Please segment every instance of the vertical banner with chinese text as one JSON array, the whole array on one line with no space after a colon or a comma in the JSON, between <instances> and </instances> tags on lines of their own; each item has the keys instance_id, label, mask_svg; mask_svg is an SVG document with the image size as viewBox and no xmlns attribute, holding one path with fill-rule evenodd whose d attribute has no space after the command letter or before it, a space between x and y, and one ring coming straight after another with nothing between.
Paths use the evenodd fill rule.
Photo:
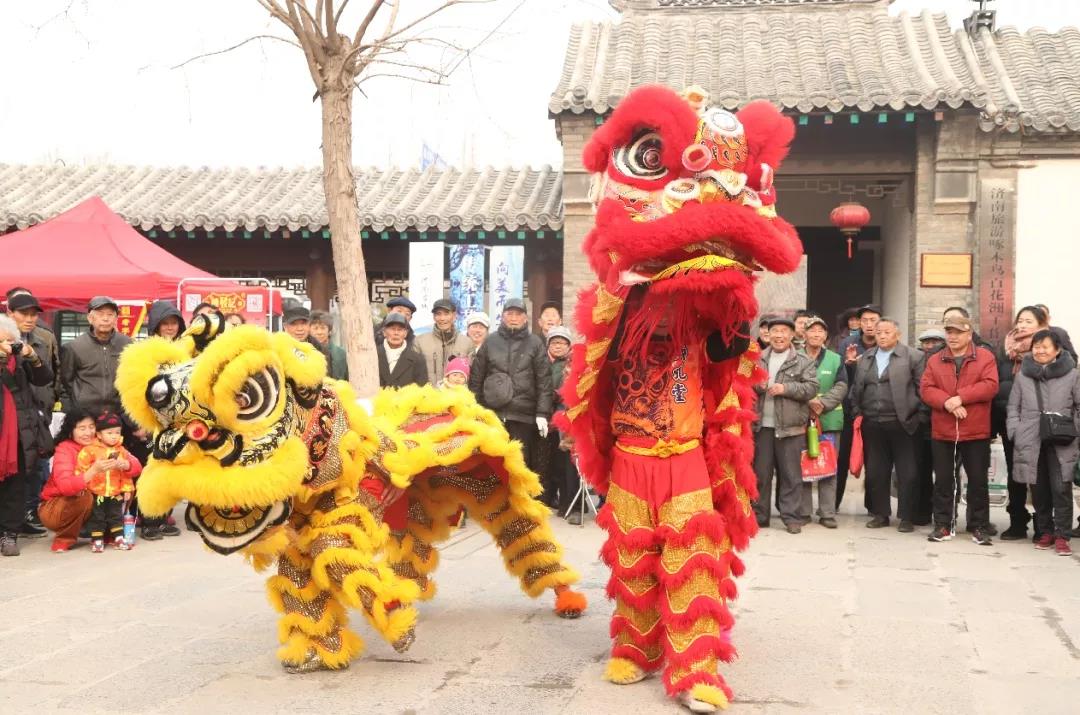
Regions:
<instances>
[{"instance_id":1,"label":"vertical banner with chinese text","mask_svg":"<svg viewBox=\"0 0 1080 715\"><path fill-rule=\"evenodd\" d=\"M509 247L498 246L491 249L489 271L489 311L493 329L499 322L503 307L508 298L523 298L523 277L524 247L520 246Z\"/></svg>"},{"instance_id":2,"label":"vertical banner with chinese text","mask_svg":"<svg viewBox=\"0 0 1080 715\"><path fill-rule=\"evenodd\" d=\"M119 300L118 307L117 331L129 337L133 338L138 335L147 317L148 305L146 301L129 301Z\"/></svg>"},{"instance_id":3,"label":"vertical banner with chinese text","mask_svg":"<svg viewBox=\"0 0 1080 715\"><path fill-rule=\"evenodd\" d=\"M985 179L980 182L979 199L977 207L978 224L979 306L979 330L982 338L995 345L1000 343L1011 328L1013 319L1014 287L1015 214L1016 194L1013 182L1001 179Z\"/></svg>"},{"instance_id":4,"label":"vertical banner with chinese text","mask_svg":"<svg viewBox=\"0 0 1080 715\"><path fill-rule=\"evenodd\" d=\"M445 244L439 240L434 242L418 242L409 244L409 298L415 305L417 310L411 322L411 326L416 333L429 332L433 327L432 306L436 300L443 298L443 285Z\"/></svg>"},{"instance_id":5,"label":"vertical banner with chinese text","mask_svg":"<svg viewBox=\"0 0 1080 715\"><path fill-rule=\"evenodd\" d=\"M458 307L457 327L462 333L466 329L465 320L469 313L483 311L485 286L484 273L484 247L480 245L452 245L449 250L450 272L450 297Z\"/></svg>"}]
</instances>

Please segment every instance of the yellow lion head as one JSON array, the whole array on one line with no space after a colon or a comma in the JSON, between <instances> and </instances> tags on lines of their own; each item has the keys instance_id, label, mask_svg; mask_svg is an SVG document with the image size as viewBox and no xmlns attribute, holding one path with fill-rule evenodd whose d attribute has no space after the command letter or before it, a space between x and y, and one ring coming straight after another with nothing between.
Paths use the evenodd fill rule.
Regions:
<instances>
[{"instance_id":1,"label":"yellow lion head","mask_svg":"<svg viewBox=\"0 0 1080 715\"><path fill-rule=\"evenodd\" d=\"M290 502L308 473L308 450L301 437L305 413L314 405L326 373L325 359L310 345L248 325L226 330L219 316L200 316L176 343L155 337L128 347L121 356L116 382L127 414L152 435L152 458L141 476L138 493L141 508L149 515L165 514L179 499L191 502L185 517L213 550L228 554L249 544L270 527L282 523L289 516Z\"/></svg>"}]
</instances>

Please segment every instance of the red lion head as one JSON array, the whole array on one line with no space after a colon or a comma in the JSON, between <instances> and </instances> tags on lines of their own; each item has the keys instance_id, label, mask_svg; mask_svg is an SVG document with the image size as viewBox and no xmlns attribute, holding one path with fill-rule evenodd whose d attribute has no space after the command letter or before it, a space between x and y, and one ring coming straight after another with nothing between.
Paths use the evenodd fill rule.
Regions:
<instances>
[{"instance_id":1,"label":"red lion head","mask_svg":"<svg viewBox=\"0 0 1080 715\"><path fill-rule=\"evenodd\" d=\"M776 216L773 173L787 153L794 134L794 123L766 101L753 102L737 113L706 105L705 92L691 88L682 96L662 86L643 86L629 94L592 138L584 152L584 167L599 175L593 193L597 204L596 223L583 248L602 285L617 296L632 286L647 286L650 297L687 295L723 297L725 321L751 319L756 312L752 275L761 269L784 274L797 268L803 249L792 226Z\"/></svg>"}]
</instances>

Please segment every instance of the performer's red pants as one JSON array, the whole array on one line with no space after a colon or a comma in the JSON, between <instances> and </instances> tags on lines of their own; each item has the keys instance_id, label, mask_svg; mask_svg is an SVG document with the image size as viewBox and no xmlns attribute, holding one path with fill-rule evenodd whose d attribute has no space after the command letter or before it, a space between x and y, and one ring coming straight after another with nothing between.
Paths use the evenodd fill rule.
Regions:
<instances>
[{"instance_id":1,"label":"performer's red pants","mask_svg":"<svg viewBox=\"0 0 1080 715\"><path fill-rule=\"evenodd\" d=\"M607 594L617 602L611 626L612 656L631 660L646 670L657 670L666 663L663 678L668 693L674 695L702 682L722 688L730 699L731 693L717 671L719 660L729 660L735 655L726 635L733 622L725 601L735 595L730 570L730 545L722 516L715 511L702 448L666 457L631 454L615 448L607 501L597 520L609 533L601 555L613 571Z\"/></svg>"}]
</instances>

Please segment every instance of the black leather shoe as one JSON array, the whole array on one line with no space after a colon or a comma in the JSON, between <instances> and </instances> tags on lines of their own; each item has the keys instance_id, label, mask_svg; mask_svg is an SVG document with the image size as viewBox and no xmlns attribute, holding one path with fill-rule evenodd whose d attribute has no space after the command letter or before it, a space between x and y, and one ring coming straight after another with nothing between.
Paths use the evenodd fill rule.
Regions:
<instances>
[{"instance_id":1,"label":"black leather shoe","mask_svg":"<svg viewBox=\"0 0 1080 715\"><path fill-rule=\"evenodd\" d=\"M173 525L170 525L166 523L160 527L160 532L162 536L178 536L182 533L179 528Z\"/></svg>"},{"instance_id":2,"label":"black leather shoe","mask_svg":"<svg viewBox=\"0 0 1080 715\"><path fill-rule=\"evenodd\" d=\"M1003 541L1013 541L1026 540L1027 536L1027 530L1026 526L1014 524L1001 533L1000 538Z\"/></svg>"},{"instance_id":3,"label":"black leather shoe","mask_svg":"<svg viewBox=\"0 0 1080 715\"><path fill-rule=\"evenodd\" d=\"M912 522L903 520L902 519L898 527L898 532L905 533L910 533L914 531L914 526Z\"/></svg>"},{"instance_id":4,"label":"black leather shoe","mask_svg":"<svg viewBox=\"0 0 1080 715\"><path fill-rule=\"evenodd\" d=\"M872 529L881 528L889 526L890 521L889 518L880 516L874 516L871 520L866 523L866 527Z\"/></svg>"}]
</instances>

